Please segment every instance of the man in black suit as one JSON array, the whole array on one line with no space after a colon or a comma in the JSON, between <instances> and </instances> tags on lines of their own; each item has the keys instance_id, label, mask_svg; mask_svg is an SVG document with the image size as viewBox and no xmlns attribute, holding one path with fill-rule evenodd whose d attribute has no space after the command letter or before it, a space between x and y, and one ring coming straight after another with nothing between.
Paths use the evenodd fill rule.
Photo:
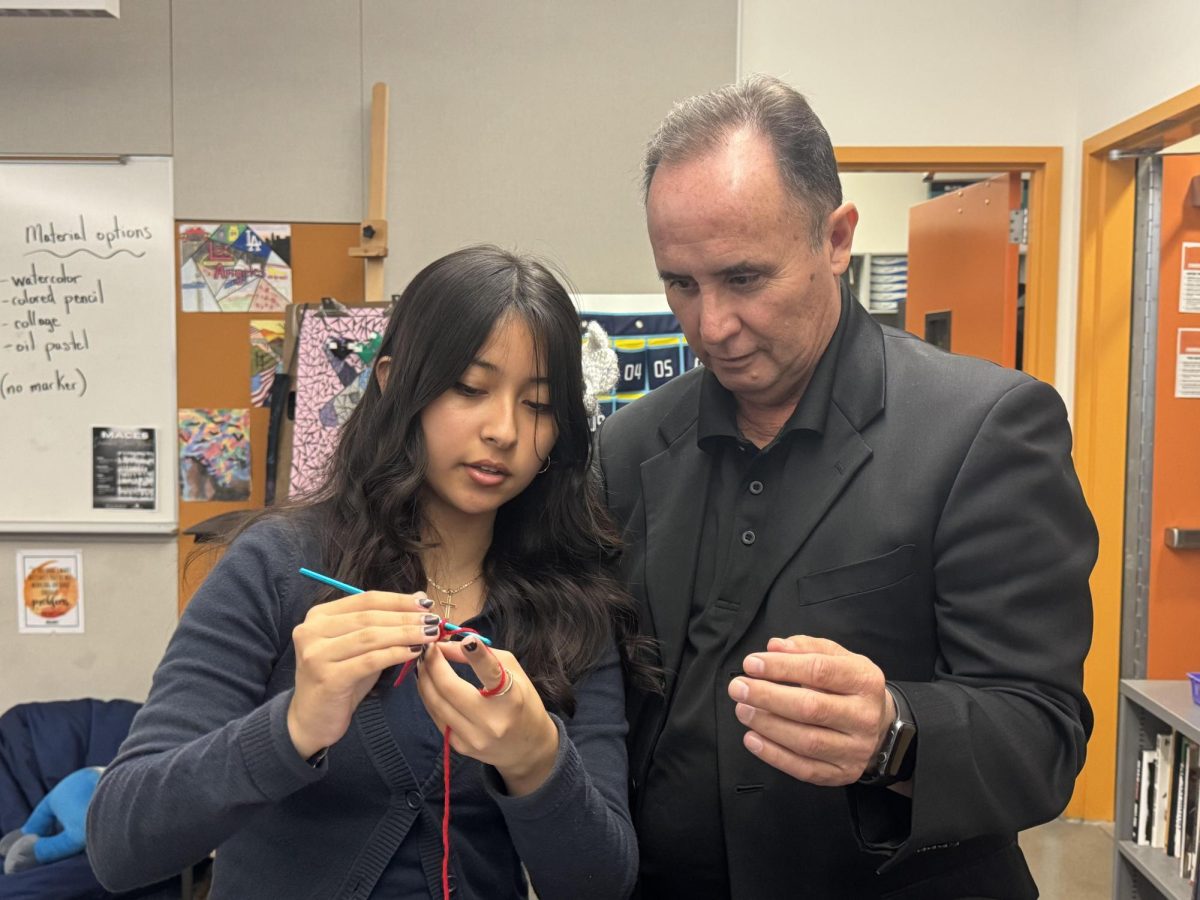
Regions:
<instances>
[{"instance_id":1,"label":"man in black suit","mask_svg":"<svg viewBox=\"0 0 1200 900\"><path fill-rule=\"evenodd\" d=\"M1088 577L1096 555L1096 532L1072 467L1066 411L1055 390L1013 370L941 352L906 333L879 327L843 285L858 213L842 196L830 139L802 96L776 79L759 77L677 104L650 143L645 166L647 229L668 300L702 366L611 416L598 437L607 501L625 534L624 576L641 605L645 629L658 641L666 677L665 694L631 693L631 779L642 854L641 894L647 898L1031 898L1038 895L1015 835L1062 812L1083 762L1093 716L1082 690L1082 668L1092 629Z\"/></svg>"}]
</instances>

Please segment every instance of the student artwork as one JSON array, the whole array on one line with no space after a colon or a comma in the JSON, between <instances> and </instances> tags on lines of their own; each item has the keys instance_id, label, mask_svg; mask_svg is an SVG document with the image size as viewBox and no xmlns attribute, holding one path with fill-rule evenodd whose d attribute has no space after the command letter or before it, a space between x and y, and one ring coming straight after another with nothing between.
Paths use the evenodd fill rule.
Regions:
<instances>
[{"instance_id":1,"label":"student artwork","mask_svg":"<svg viewBox=\"0 0 1200 900\"><path fill-rule=\"evenodd\" d=\"M593 431L610 414L699 364L688 347L676 318L671 313L622 314L582 312L580 316L585 330L585 349L592 337L588 329L595 324L607 337L616 358L617 374L615 387L597 397L597 410L592 418Z\"/></svg>"},{"instance_id":2,"label":"student artwork","mask_svg":"<svg viewBox=\"0 0 1200 900\"><path fill-rule=\"evenodd\" d=\"M285 336L285 326L282 320L251 320L249 324L251 356L250 365L250 384L251 406L258 408L269 406L271 390L276 374L283 372L283 348Z\"/></svg>"},{"instance_id":3,"label":"student artwork","mask_svg":"<svg viewBox=\"0 0 1200 900\"><path fill-rule=\"evenodd\" d=\"M259 225L238 223L204 224L179 224L181 296L183 312L283 312L292 301L292 275L290 265L290 225Z\"/></svg>"},{"instance_id":4,"label":"student artwork","mask_svg":"<svg viewBox=\"0 0 1200 900\"><path fill-rule=\"evenodd\" d=\"M250 496L249 411L244 409L179 409L178 426L180 454L180 498L185 501L246 501Z\"/></svg>"},{"instance_id":5,"label":"student artwork","mask_svg":"<svg viewBox=\"0 0 1200 900\"><path fill-rule=\"evenodd\" d=\"M323 483L326 464L336 444L339 430L357 404L368 383L387 318L387 310L375 308L349 308L340 312L306 312L300 323L297 355L295 415L292 442L292 464L289 482L289 496L296 497L311 493Z\"/></svg>"}]
</instances>

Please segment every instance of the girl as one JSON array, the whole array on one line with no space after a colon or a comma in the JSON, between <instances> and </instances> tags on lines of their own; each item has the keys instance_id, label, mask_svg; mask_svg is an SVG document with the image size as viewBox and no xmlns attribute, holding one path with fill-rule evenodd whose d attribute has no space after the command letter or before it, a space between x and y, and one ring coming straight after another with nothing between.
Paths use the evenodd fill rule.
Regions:
<instances>
[{"instance_id":1,"label":"girl","mask_svg":"<svg viewBox=\"0 0 1200 900\"><path fill-rule=\"evenodd\" d=\"M526 897L522 862L541 898L626 897L636 874L636 843L627 809L622 667L636 671L633 603L606 574L617 547L591 484L577 316L567 293L543 264L482 245L447 255L418 273L392 310L370 386L343 430L324 488L313 497L265 514L238 535L186 609L126 743L100 782L89 813L88 853L103 884L116 891L167 878L216 849L211 897L479 897ZM300 576L300 567L319 569L367 591L348 596ZM490 648L473 635L448 643L442 621L466 624L508 651ZM443 789L451 791L448 872L443 881ZM452 750L447 789L442 761L446 729ZM396 667L416 660L416 670L396 684Z\"/></svg>"}]
</instances>

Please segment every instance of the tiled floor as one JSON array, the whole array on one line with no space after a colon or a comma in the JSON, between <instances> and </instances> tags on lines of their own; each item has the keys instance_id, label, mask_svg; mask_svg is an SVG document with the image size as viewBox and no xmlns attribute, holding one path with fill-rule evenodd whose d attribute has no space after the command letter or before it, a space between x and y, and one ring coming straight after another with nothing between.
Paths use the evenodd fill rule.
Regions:
<instances>
[{"instance_id":1,"label":"tiled floor","mask_svg":"<svg viewBox=\"0 0 1200 900\"><path fill-rule=\"evenodd\" d=\"M1111 823L1094 823L1059 819L1021 834L1019 841L1040 890L1041 900L1109 900L1112 896L1113 846ZM538 900L531 888L529 900Z\"/></svg>"},{"instance_id":2,"label":"tiled floor","mask_svg":"<svg viewBox=\"0 0 1200 900\"><path fill-rule=\"evenodd\" d=\"M1044 900L1109 900L1112 895L1113 845L1111 823L1093 823L1059 819L1021 834L1019 841Z\"/></svg>"}]
</instances>

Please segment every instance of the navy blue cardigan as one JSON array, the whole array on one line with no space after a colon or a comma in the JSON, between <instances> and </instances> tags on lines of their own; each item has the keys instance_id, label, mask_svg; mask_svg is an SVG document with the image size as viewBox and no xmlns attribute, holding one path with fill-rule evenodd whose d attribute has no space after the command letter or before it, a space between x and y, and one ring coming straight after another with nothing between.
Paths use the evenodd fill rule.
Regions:
<instances>
[{"instance_id":1,"label":"navy blue cardigan","mask_svg":"<svg viewBox=\"0 0 1200 900\"><path fill-rule=\"evenodd\" d=\"M287 735L286 714L294 688L295 662L291 633L322 588L297 574L298 567L314 562L315 543L297 523L267 519L236 539L187 607L125 744L101 780L88 814L88 848L95 871L108 889L125 890L174 874L216 849L212 897L440 897L441 740L410 683L373 692L361 704L347 733L315 769L299 756ZM559 752L551 775L537 791L519 798L507 797L497 772L457 753L452 762L451 871L456 897L525 897L522 862L541 898L627 897L637 871L637 847L628 811L623 686L615 647L576 687L577 711L568 721L553 717L559 729Z\"/></svg>"}]
</instances>

